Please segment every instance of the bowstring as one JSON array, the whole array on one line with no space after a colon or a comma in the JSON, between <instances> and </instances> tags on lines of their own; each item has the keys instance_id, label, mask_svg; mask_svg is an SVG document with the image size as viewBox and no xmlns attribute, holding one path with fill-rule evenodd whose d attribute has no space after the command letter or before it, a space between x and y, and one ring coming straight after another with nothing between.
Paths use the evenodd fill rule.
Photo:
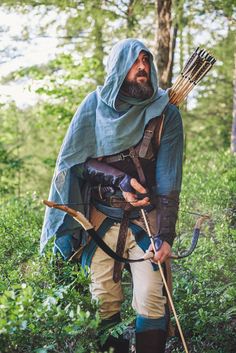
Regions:
<instances>
[{"instance_id":1,"label":"bowstring","mask_svg":"<svg viewBox=\"0 0 236 353\"><path fill-rule=\"evenodd\" d=\"M89 203L80 202L82 203L57 203L57 205L61 206L82 205L90 205L91 203L87 202ZM198 216L200 216L200 217L205 215L205 213L194 212L192 211L180 210L177 212L182 213L186 213ZM122 203L127 204L130 202L126 201L121 201L123 200L119 201L119 203ZM138 201L132 201L132 203L134 203L139 201L141 200L136 200Z\"/></svg>"}]
</instances>

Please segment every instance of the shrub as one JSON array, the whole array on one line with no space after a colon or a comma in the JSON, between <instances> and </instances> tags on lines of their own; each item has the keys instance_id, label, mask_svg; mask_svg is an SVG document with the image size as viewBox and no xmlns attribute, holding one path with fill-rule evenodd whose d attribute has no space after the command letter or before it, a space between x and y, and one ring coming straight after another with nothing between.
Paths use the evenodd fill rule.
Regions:
<instances>
[{"instance_id":1,"label":"shrub","mask_svg":"<svg viewBox=\"0 0 236 353\"><path fill-rule=\"evenodd\" d=\"M7 202L2 208L0 214L0 222L2 234L0 241L1 272L0 319L0 352L17 353L73 352L82 353L92 352L97 350L95 335L99 320L96 304L91 301L88 289L90 281L84 270L76 264L71 264L58 260L54 262L50 261L52 255L49 249L44 257L40 257L38 251L39 242L38 238L42 222L42 208L30 196L23 199Z\"/></svg>"}]
</instances>

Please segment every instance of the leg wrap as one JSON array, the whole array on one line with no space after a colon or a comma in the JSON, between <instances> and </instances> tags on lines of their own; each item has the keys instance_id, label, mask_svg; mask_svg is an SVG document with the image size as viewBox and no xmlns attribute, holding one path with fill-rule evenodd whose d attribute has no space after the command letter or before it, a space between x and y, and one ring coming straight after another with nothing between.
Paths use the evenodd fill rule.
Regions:
<instances>
[{"instance_id":1,"label":"leg wrap","mask_svg":"<svg viewBox=\"0 0 236 353\"><path fill-rule=\"evenodd\" d=\"M136 353L164 353L165 351L166 337L166 332L162 330L156 330L158 329L154 330L146 331L136 333Z\"/></svg>"},{"instance_id":2,"label":"leg wrap","mask_svg":"<svg viewBox=\"0 0 236 353\"><path fill-rule=\"evenodd\" d=\"M137 333L147 331L159 329L165 331L167 330L167 317L165 316L162 317L157 319L153 319L149 318L139 315L137 315L136 322L136 331Z\"/></svg>"}]
</instances>

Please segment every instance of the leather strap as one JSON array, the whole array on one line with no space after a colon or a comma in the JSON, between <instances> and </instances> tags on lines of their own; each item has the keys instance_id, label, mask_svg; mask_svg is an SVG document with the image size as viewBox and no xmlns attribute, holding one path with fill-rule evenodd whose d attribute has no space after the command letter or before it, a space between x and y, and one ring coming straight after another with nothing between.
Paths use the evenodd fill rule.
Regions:
<instances>
[{"instance_id":1,"label":"leather strap","mask_svg":"<svg viewBox=\"0 0 236 353\"><path fill-rule=\"evenodd\" d=\"M141 163L140 162L138 155L137 155L135 150L134 147L132 147L128 150L130 150L130 157L131 157L134 164L136 168L139 178L140 183L144 186L145 186L146 182L146 180Z\"/></svg>"},{"instance_id":2,"label":"leather strap","mask_svg":"<svg viewBox=\"0 0 236 353\"><path fill-rule=\"evenodd\" d=\"M146 155L150 144L156 127L159 131L159 127L160 123L162 117L158 118L155 118L150 121L146 129L145 130L144 134L139 151L139 157L141 158L145 158Z\"/></svg>"},{"instance_id":3,"label":"leather strap","mask_svg":"<svg viewBox=\"0 0 236 353\"><path fill-rule=\"evenodd\" d=\"M123 256L123 255L125 248L126 241L128 229L129 221L129 215L130 211L129 210L125 210L124 213L120 226L119 231L116 249L116 254L119 256ZM114 264L113 273L113 279L115 283L119 282L121 279L122 263L115 260Z\"/></svg>"},{"instance_id":4,"label":"leather strap","mask_svg":"<svg viewBox=\"0 0 236 353\"><path fill-rule=\"evenodd\" d=\"M112 156L109 156L105 157L106 164L107 163L113 163L118 162L124 160L128 157L130 157L129 153L127 153L127 154L123 152Z\"/></svg>"},{"instance_id":5,"label":"leather strap","mask_svg":"<svg viewBox=\"0 0 236 353\"><path fill-rule=\"evenodd\" d=\"M122 256L124 252L127 235L129 222L129 215L130 211L125 209L124 213L120 226L118 238L116 251L117 255ZM128 150L130 151L130 156L137 170L138 175L140 181L142 185L145 185L146 181L146 179L139 158L136 154L134 147L132 147ZM121 280L121 273L122 267L120 262L115 261L113 272L113 279L115 283L116 283Z\"/></svg>"}]
</instances>

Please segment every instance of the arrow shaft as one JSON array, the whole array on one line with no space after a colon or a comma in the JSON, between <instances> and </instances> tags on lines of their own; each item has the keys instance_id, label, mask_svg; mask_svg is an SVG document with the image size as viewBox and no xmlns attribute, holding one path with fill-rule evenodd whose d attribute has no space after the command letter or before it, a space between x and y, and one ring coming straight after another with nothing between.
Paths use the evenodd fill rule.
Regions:
<instances>
[{"instance_id":1,"label":"arrow shaft","mask_svg":"<svg viewBox=\"0 0 236 353\"><path fill-rule=\"evenodd\" d=\"M163 282L168 298L169 302L175 318L176 322L181 338L184 348L186 353L189 353L184 336L179 321L173 302L167 283L164 275L160 261L158 261L158 265L159 269ZM141 209L141 212L145 225L149 238L150 238L154 253L156 253L155 245L154 242L150 229L147 219L146 215L143 209Z\"/></svg>"}]
</instances>

